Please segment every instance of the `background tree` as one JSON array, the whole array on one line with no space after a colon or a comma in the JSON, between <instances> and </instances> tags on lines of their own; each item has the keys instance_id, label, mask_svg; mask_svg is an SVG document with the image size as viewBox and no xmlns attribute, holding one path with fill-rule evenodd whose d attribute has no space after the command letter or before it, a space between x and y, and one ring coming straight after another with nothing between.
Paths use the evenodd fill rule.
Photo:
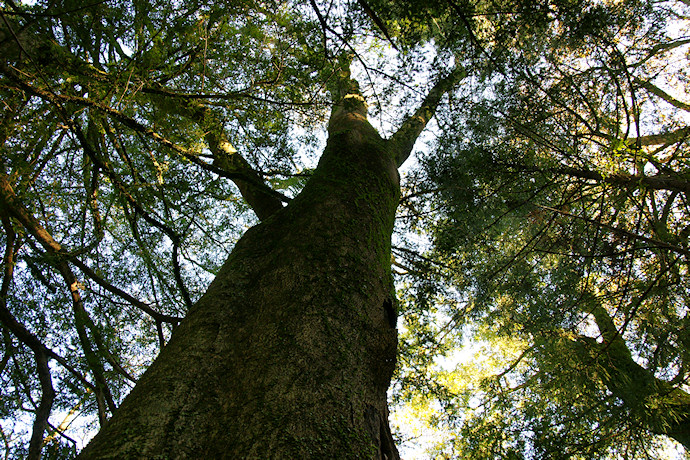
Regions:
<instances>
[{"instance_id":1,"label":"background tree","mask_svg":"<svg viewBox=\"0 0 690 460\"><path fill-rule=\"evenodd\" d=\"M451 370L434 368L428 354L405 357L409 373L404 382L416 390L407 397L420 403L419 384L443 408L432 421L443 420L457 437L438 448L440 453L478 458L578 458L656 458L654 447L663 434L688 447L687 329L687 99L687 7L686 3L624 3L581 6L555 3L539 7L532 29L519 27L519 9L511 9L494 22L485 16L499 9L480 9L483 27L521 47L519 54L476 34L492 72L462 92L448 118L438 120L442 130L425 162L426 183L415 190L410 208L417 225L431 234L432 247L424 263L437 274L415 280L409 305L421 317L413 328L424 331L426 349L439 353L461 340L485 341L474 362ZM437 305L440 324L427 323L429 305ZM438 200L424 201L427 192L433 192ZM411 334L411 352L420 341ZM434 282L445 276L447 285Z\"/></svg>"},{"instance_id":2,"label":"background tree","mask_svg":"<svg viewBox=\"0 0 690 460\"><path fill-rule=\"evenodd\" d=\"M161 454L259 456L397 456L388 427L385 393L394 360L396 312L389 262L397 271L403 334L394 393L400 401L434 399L444 411L435 418L458 435L436 453L474 458L645 455L659 434L687 443L686 229L684 159L686 133L684 3L606 2L369 2L177 2L43 2L28 6L5 0L1 23L2 163L0 186L4 234L2 401L3 421L33 417L32 435L2 422L7 455L73 455L77 443L55 417L75 410L108 424L85 455ZM486 344L494 358L439 373L436 360L470 338ZM399 201L395 169L410 156L415 141L435 114L431 140L403 173ZM391 260L389 243L396 207L398 211ZM159 350L164 350L150 371L141 376ZM320 135L329 118L329 141Z\"/></svg>"}]
</instances>

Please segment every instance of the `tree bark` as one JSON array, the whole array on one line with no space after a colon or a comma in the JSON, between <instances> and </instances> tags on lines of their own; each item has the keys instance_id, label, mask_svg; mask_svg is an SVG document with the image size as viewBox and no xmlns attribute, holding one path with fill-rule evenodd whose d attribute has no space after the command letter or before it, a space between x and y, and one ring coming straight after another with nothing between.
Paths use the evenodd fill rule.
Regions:
<instances>
[{"instance_id":1,"label":"tree bark","mask_svg":"<svg viewBox=\"0 0 690 460\"><path fill-rule=\"evenodd\" d=\"M395 293L390 270L390 240L400 191L393 144L383 140L368 122L357 97L345 98L331 116L328 142L315 173L300 195L260 224L252 228L242 237L204 296L194 306L161 353L111 419L80 455L80 459L125 458L351 458L398 459L388 424L386 392L395 364L397 338Z\"/></svg>"}]
</instances>

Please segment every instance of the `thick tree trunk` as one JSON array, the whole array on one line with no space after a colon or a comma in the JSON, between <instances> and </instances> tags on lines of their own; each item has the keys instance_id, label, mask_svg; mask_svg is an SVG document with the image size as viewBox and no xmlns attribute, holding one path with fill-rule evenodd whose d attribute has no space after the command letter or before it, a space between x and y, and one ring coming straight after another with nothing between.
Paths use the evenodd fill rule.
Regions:
<instances>
[{"instance_id":1,"label":"thick tree trunk","mask_svg":"<svg viewBox=\"0 0 690 460\"><path fill-rule=\"evenodd\" d=\"M109 422L81 454L80 458L206 458L372 458L399 458L388 428L386 392L396 360L396 303L390 270L390 239L400 190L394 155L359 110L338 109L331 119L328 144L314 175L301 194L286 207L244 234L213 283L173 334L170 341Z\"/></svg>"}]
</instances>

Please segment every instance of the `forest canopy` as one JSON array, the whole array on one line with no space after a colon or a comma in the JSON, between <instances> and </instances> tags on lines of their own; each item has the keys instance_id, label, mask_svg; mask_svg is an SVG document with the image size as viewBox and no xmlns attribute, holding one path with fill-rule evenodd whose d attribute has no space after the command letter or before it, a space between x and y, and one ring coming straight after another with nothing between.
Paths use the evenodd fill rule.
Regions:
<instances>
[{"instance_id":1,"label":"forest canopy","mask_svg":"<svg viewBox=\"0 0 690 460\"><path fill-rule=\"evenodd\" d=\"M214 278L243 233L293 201L315 174L342 69L348 69L367 105L370 124L395 145L417 140L397 133L424 129L409 157L399 158L401 196L397 207L390 262L398 298L398 360L389 393L393 435L399 450L423 458L662 458L671 449L690 453L690 244L690 64L690 1L436 0L401 2L385 0L281 1L3 0L0 7L0 238L3 260L0 293L0 444L5 458L73 458L116 410Z\"/></svg>"}]
</instances>

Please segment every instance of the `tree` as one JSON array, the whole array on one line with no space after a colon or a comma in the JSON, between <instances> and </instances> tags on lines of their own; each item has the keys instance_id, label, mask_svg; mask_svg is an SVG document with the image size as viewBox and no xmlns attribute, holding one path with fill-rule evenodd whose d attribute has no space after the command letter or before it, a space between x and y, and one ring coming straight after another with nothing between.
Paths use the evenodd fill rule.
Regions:
<instances>
[{"instance_id":1,"label":"tree","mask_svg":"<svg viewBox=\"0 0 690 460\"><path fill-rule=\"evenodd\" d=\"M684 36L671 40L670 19L684 20L684 6L637 2L423 2L235 2L228 6L203 1L43 2L29 7L5 0L0 28L2 102L0 196L5 252L0 311L3 332L2 419L33 415L33 432L13 455L74 455L74 443L62 426L51 426L50 414L80 411L97 416L100 432L81 454L82 458L175 457L398 458L395 439L389 428L386 391L395 368L398 324L404 326L395 391L399 398L431 394L446 411L438 418L462 435L440 450L474 458L605 455L622 444L635 454L647 448L652 435L669 435L686 444L686 336L673 325L684 321L685 127L665 109L640 109L660 102L685 111L685 101L663 88L656 65L688 42ZM479 378L465 367L443 374L433 371L434 356L452 351L464 334L501 345L514 360L497 374ZM398 172L433 117L435 139L400 178ZM7 445L19 436L2 428ZM328 140L318 137L328 119ZM401 272L393 283L391 263Z\"/></svg>"},{"instance_id":2,"label":"tree","mask_svg":"<svg viewBox=\"0 0 690 460\"><path fill-rule=\"evenodd\" d=\"M386 392L395 365L397 304L390 269L390 241L399 194L398 172L443 96L460 79L460 71L440 72L416 108L386 140L367 121L367 102L348 70L357 52L351 26L364 27L359 21L337 24L344 11L323 15L319 5L249 2L228 8L194 1L180 4L137 2L19 6L10 1L3 11L3 100L7 109L3 124L3 169L0 182L6 253L2 313L5 348L3 366L15 362L8 375L18 401L33 406L34 421L28 457L39 458L52 408L91 403L102 427L79 458L133 458L163 456L178 458L325 457L398 458L388 423ZM305 116L323 117L325 87L333 100L326 145L316 167L307 174L298 171L294 124L311 127ZM120 341L129 337L149 350L154 330L161 346L159 355L142 376L128 363L138 351ZM216 253L234 237L232 218L249 223L242 206L248 206L260 221L236 241L227 260L218 268ZM234 211L221 203L238 198L226 179L232 180L243 200ZM208 288L198 274L199 268L216 276ZM289 190L289 197L270 187L270 181ZM128 381L137 382L120 405ZM36 371L29 374L28 357L34 358ZM175 329L165 347L167 324Z\"/></svg>"},{"instance_id":3,"label":"tree","mask_svg":"<svg viewBox=\"0 0 690 460\"><path fill-rule=\"evenodd\" d=\"M435 371L426 358L408 357L411 374L425 370L431 385L422 383L444 408L439 416L458 437L440 451L475 458L515 457L546 458L654 458L653 447L661 434L689 447L687 364L687 138L687 36L669 24L688 23L686 3L641 3L592 5L569 12L550 6L552 18L536 40L518 31L514 38L524 49L518 56L487 44L487 51L506 67L488 83L490 98L477 100L469 112L457 107L445 122L448 128L427 164L428 182L418 190L440 190L440 198L418 222L432 232L433 249L427 255L438 278L445 275L445 285L417 281L413 305L445 305L445 322L427 331L430 349L449 347L437 341L453 330L487 344L491 358L482 357L459 369ZM418 199L412 207L425 209Z\"/></svg>"}]
</instances>

